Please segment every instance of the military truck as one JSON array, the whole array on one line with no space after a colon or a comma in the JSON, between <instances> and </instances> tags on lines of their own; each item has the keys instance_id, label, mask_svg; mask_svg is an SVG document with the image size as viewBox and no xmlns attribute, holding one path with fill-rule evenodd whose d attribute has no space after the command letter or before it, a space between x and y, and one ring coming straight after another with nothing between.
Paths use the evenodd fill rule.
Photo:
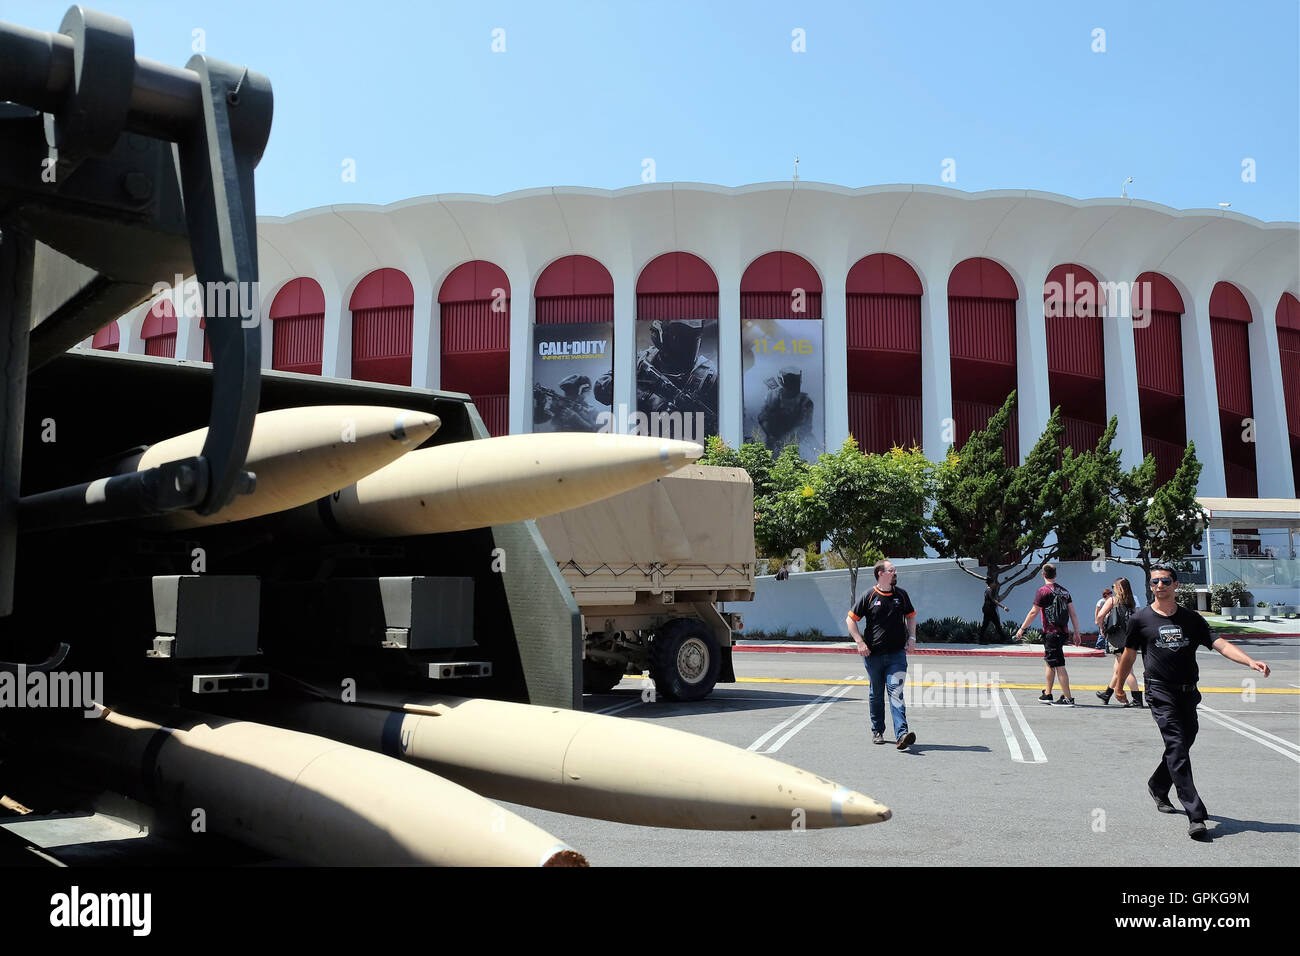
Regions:
<instances>
[{"instance_id":1,"label":"military truck","mask_svg":"<svg viewBox=\"0 0 1300 956\"><path fill-rule=\"evenodd\" d=\"M658 695L678 701L706 698L717 682L735 682L732 660L733 633L742 627L741 614L719 612L717 603L754 600L753 484L743 469L690 465L633 490L584 507L539 519L536 523L581 612L583 635L582 684L585 691L598 694L612 689L627 674L651 673Z\"/></svg>"}]
</instances>

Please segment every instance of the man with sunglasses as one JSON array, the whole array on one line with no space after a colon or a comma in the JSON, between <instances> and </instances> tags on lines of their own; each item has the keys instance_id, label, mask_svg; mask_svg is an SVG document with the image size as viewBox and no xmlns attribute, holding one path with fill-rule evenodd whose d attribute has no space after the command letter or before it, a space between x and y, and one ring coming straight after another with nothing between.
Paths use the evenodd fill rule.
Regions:
<instances>
[{"instance_id":1,"label":"man with sunglasses","mask_svg":"<svg viewBox=\"0 0 1300 956\"><path fill-rule=\"evenodd\" d=\"M1191 769L1189 752L1198 732L1197 705L1202 698L1197 687L1199 672L1195 657L1197 647L1213 648L1227 659L1249 667L1268 677L1271 670L1266 663L1256 661L1222 637L1213 638L1207 623L1199 614L1177 604L1175 597L1177 575L1171 566L1159 565L1151 569L1152 604L1130 615L1116 685L1121 688L1131 671L1138 649L1143 650L1146 702L1158 726L1165 746L1161 761L1147 783L1148 792L1161 813L1177 813L1167 796L1173 785L1189 817L1189 836L1196 841L1210 840L1206 824L1208 813L1196 790Z\"/></svg>"}]
</instances>

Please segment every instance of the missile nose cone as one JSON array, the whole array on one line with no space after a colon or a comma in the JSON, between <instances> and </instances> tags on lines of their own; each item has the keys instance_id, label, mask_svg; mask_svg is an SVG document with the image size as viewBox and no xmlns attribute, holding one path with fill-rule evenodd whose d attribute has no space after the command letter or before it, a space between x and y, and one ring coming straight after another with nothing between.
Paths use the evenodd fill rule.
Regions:
<instances>
[{"instance_id":1,"label":"missile nose cone","mask_svg":"<svg viewBox=\"0 0 1300 956\"><path fill-rule=\"evenodd\" d=\"M702 446L696 443L676 440L661 440L659 454L661 459L665 464L668 470L673 470L695 461L702 457L704 450Z\"/></svg>"},{"instance_id":2,"label":"missile nose cone","mask_svg":"<svg viewBox=\"0 0 1300 956\"><path fill-rule=\"evenodd\" d=\"M397 417L390 435L396 441L408 448L415 448L437 431L441 424L440 418L436 415L424 412L408 411L401 411Z\"/></svg>"},{"instance_id":3,"label":"missile nose cone","mask_svg":"<svg viewBox=\"0 0 1300 956\"><path fill-rule=\"evenodd\" d=\"M892 817L892 811L871 798L840 785L832 796L831 805L832 822L837 827L856 826L887 821Z\"/></svg>"}]
</instances>

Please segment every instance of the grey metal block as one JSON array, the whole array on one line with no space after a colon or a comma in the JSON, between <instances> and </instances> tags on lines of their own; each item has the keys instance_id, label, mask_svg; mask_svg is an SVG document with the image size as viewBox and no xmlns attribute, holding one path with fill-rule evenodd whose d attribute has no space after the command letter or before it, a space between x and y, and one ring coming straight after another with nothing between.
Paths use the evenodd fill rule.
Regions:
<instances>
[{"instance_id":1,"label":"grey metal block","mask_svg":"<svg viewBox=\"0 0 1300 956\"><path fill-rule=\"evenodd\" d=\"M258 653L258 624L260 581L254 576L190 575L157 576L152 579L156 631L158 636L152 656L168 656L175 659L252 656Z\"/></svg>"}]
</instances>

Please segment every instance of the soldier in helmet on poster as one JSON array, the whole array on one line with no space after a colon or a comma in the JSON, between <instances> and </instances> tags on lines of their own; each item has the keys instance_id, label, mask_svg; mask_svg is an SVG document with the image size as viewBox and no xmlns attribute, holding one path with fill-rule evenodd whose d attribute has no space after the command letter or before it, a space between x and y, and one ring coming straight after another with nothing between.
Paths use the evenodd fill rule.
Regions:
<instances>
[{"instance_id":1,"label":"soldier in helmet on poster","mask_svg":"<svg viewBox=\"0 0 1300 956\"><path fill-rule=\"evenodd\" d=\"M552 432L598 432L597 409L587 400L592 391L591 381L586 375L571 374L559 382L560 393L544 385L534 384L534 425L552 422Z\"/></svg>"},{"instance_id":2,"label":"soldier in helmet on poster","mask_svg":"<svg viewBox=\"0 0 1300 956\"><path fill-rule=\"evenodd\" d=\"M637 390L637 409L647 414L664 413L703 414L705 435L718 434L718 375L714 363L700 352L705 329L703 320L654 320L650 325L650 346L638 353L636 374ZM612 403L612 374L606 374L596 381L594 392L597 402Z\"/></svg>"},{"instance_id":3,"label":"soldier in helmet on poster","mask_svg":"<svg viewBox=\"0 0 1300 956\"><path fill-rule=\"evenodd\" d=\"M802 371L793 367L783 367L777 376L768 378L765 383L769 391L757 418L764 435L764 442L768 450L776 455L788 444L806 445L811 440L814 404L808 393L802 390Z\"/></svg>"}]
</instances>

